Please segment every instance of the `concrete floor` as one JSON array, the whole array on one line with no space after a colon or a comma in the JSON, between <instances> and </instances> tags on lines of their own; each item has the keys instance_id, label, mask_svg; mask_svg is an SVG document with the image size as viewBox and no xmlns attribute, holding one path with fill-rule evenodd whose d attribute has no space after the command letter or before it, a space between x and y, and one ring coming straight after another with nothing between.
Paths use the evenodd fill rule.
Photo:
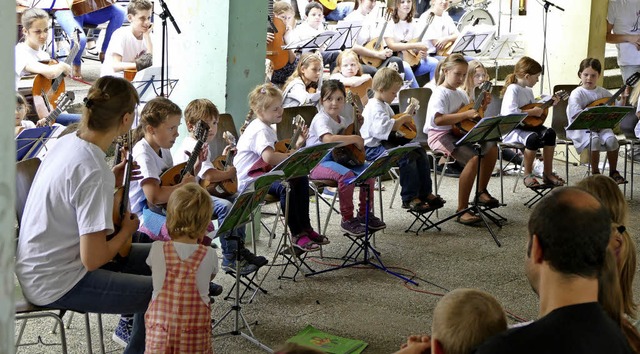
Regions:
<instances>
[{"instance_id":1,"label":"concrete floor","mask_svg":"<svg viewBox=\"0 0 640 354\"><path fill-rule=\"evenodd\" d=\"M503 247L497 247L487 230L482 227L467 227L450 220L442 225L442 231L430 230L419 234L403 232L411 221L411 215L400 207L399 195L390 209L389 204L393 190L393 181L385 181L386 190L382 194L387 231L376 236L376 247L384 264L394 270L411 276L420 286L412 286L382 271L366 267L339 270L311 277L297 276L296 281L276 279L283 267L274 267L262 283L268 294L259 293L251 304L243 305L242 310L248 321L258 323L251 328L259 341L272 348L277 347L309 324L333 334L363 340L370 344L364 353L389 353L395 351L409 334L429 333L433 308L441 295L450 290L462 287L478 288L493 294L510 313L524 320L535 319L537 311L537 299L524 276L523 265L527 235L526 226L531 211L522 204L534 194L519 183L515 194L511 192L515 176L505 176L505 206L497 210L509 220L501 229L493 227ZM339 262L334 257L341 257L350 244L338 229L338 217L333 215L327 234L332 243L324 247L324 260L316 253L307 259L308 264L317 271ZM263 352L244 338L237 336L214 338L214 348L217 353L259 353ZM67 333L70 353L86 353L83 316L76 315ZM442 219L455 211L458 179L445 177L438 192L449 202L439 212ZM46 320L30 320L23 341L33 341L40 334L46 342L57 342L56 336L50 334L51 322ZM104 327L107 353L120 353L123 349L109 339L119 317L105 314ZM273 257L276 247L267 248L268 237L264 229L257 242L258 254ZM40 345L20 348L17 353L59 353L59 347ZM640 205L635 201L630 201L630 232L636 235ZM218 297L213 305L213 318L220 318L232 305ZM69 88L78 92L76 101L81 103L88 87L67 81ZM584 176L587 167L570 167L572 185ZM95 80L98 71L95 62L85 65L85 79ZM234 278L219 273L215 280L229 290ZM489 189L494 196L500 197L500 178L492 178ZM216 333L233 329L233 315L224 321ZM92 315L94 351L98 351L95 315ZM556 160L555 167L563 176L564 163ZM311 221L315 226L315 206L311 204ZM323 206L321 212L323 218L329 208ZM282 257L278 257L276 264L282 263ZM267 268L258 275L262 279ZM520 320L510 317L512 324ZM376 214L379 207L376 199ZM274 219L265 217L266 222ZM278 234L283 231L279 225Z\"/></svg>"}]
</instances>

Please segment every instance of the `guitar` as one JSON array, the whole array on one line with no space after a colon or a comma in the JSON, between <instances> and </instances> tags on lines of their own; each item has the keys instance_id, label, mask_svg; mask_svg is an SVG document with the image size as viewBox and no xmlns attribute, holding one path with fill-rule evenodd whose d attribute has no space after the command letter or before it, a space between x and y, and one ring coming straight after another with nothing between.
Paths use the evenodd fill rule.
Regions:
<instances>
[{"instance_id":1,"label":"guitar","mask_svg":"<svg viewBox=\"0 0 640 354\"><path fill-rule=\"evenodd\" d=\"M125 69L124 72L124 78L128 81L133 81L137 73L137 69Z\"/></svg>"},{"instance_id":2,"label":"guitar","mask_svg":"<svg viewBox=\"0 0 640 354\"><path fill-rule=\"evenodd\" d=\"M362 105L366 105L368 101L369 97L368 93L371 91L372 85L372 79L368 79L367 81L358 86L346 86L345 88L347 92L347 100L349 96L348 97L349 92L351 92L355 95L359 97L359 101L362 97L361 101Z\"/></svg>"},{"instance_id":3,"label":"guitar","mask_svg":"<svg viewBox=\"0 0 640 354\"><path fill-rule=\"evenodd\" d=\"M79 16L96 11L101 9L112 5L116 3L116 0L74 0L70 8L74 16Z\"/></svg>"},{"instance_id":4,"label":"guitar","mask_svg":"<svg viewBox=\"0 0 640 354\"><path fill-rule=\"evenodd\" d=\"M116 190L114 196L113 211L112 218L113 216L114 231L112 234L107 236L107 241L111 239L118 233L121 228L124 216L130 210L129 193L131 178L131 174L133 163L133 157L131 151L127 153L123 185ZM132 237L130 236L120 248L116 257L127 257L131 249L132 241ZM131 131L126 134L125 138L120 138L116 146L120 145L126 148L132 146L131 139ZM116 158L114 164L114 166L121 162L118 160L120 153L119 148L116 147Z\"/></svg>"},{"instance_id":5,"label":"guitar","mask_svg":"<svg viewBox=\"0 0 640 354\"><path fill-rule=\"evenodd\" d=\"M294 147L300 135L305 124L305 121L303 117L297 114L292 120L292 124L294 128L292 136L290 139L284 139L279 141L275 143L275 152L287 153Z\"/></svg>"},{"instance_id":6,"label":"guitar","mask_svg":"<svg viewBox=\"0 0 640 354\"><path fill-rule=\"evenodd\" d=\"M359 148L354 144L350 144L332 149L332 157L334 161L344 166L351 167L355 167L363 165L365 161L365 152ZM359 135L359 116L362 109L362 103L358 95L351 92L347 92L346 101L354 107L354 122L344 129L341 135Z\"/></svg>"},{"instance_id":7,"label":"guitar","mask_svg":"<svg viewBox=\"0 0 640 354\"><path fill-rule=\"evenodd\" d=\"M403 60L407 62L411 67L415 66L419 64L421 59L419 55L419 49L409 49L403 51ZM434 17L435 17L434 13L430 13L427 18L425 26L421 32L419 36L405 43L418 43L422 41L422 38L433 21Z\"/></svg>"},{"instance_id":8,"label":"guitar","mask_svg":"<svg viewBox=\"0 0 640 354\"><path fill-rule=\"evenodd\" d=\"M321 4L323 8L323 12L324 16L326 16L331 12L337 8L337 6L338 0L314 0L317 2Z\"/></svg>"},{"instance_id":9,"label":"guitar","mask_svg":"<svg viewBox=\"0 0 640 354\"><path fill-rule=\"evenodd\" d=\"M484 117L484 112L485 106L484 104L487 94L490 93L492 86L491 82L485 81L480 87L481 90L477 96L474 103L467 104L459 109L456 113L462 113L468 111L472 109L478 112L478 117ZM472 119L467 119L463 121L457 123L452 126L452 134L456 137L461 138L476 125L480 118L474 118Z\"/></svg>"},{"instance_id":10,"label":"guitar","mask_svg":"<svg viewBox=\"0 0 640 354\"><path fill-rule=\"evenodd\" d=\"M593 107L598 106L605 105L609 106L614 104L616 99L625 91L627 87L632 87L636 85L640 79L640 72L636 72L630 77L626 81L619 90L614 93L615 94L608 98L607 97L596 100L587 105L587 107Z\"/></svg>"},{"instance_id":11,"label":"guitar","mask_svg":"<svg viewBox=\"0 0 640 354\"><path fill-rule=\"evenodd\" d=\"M278 70L284 67L289 62L289 53L281 48L285 45L284 40L284 35L286 31L286 24L279 18L273 16L273 0L269 0L269 4L268 27L267 31L274 34L273 40L267 44L266 55L267 59L271 60L274 70Z\"/></svg>"},{"instance_id":12,"label":"guitar","mask_svg":"<svg viewBox=\"0 0 640 354\"><path fill-rule=\"evenodd\" d=\"M395 145L403 145L408 143L412 140L417 136L417 129L415 124L412 119L411 121L401 125L399 129L391 134L388 141ZM412 113L404 113L404 112L396 114L391 119L399 119L409 115L413 116L419 108L419 101L412 97L407 100L409 104L407 111Z\"/></svg>"},{"instance_id":13,"label":"guitar","mask_svg":"<svg viewBox=\"0 0 640 354\"><path fill-rule=\"evenodd\" d=\"M379 51L384 48L382 48L383 39L386 29L388 23L391 18L392 9L388 7L384 16L384 23L380 33L378 37L371 40L364 45L364 47L370 50L375 51ZM362 56L360 58L362 63L375 67L379 67L385 59L381 59L376 57Z\"/></svg>"},{"instance_id":14,"label":"guitar","mask_svg":"<svg viewBox=\"0 0 640 354\"><path fill-rule=\"evenodd\" d=\"M46 125L50 126L54 124L59 115L69 107L73 102L75 98L75 92L64 92L57 99L55 104L56 108L50 112L48 116L45 118L46 122Z\"/></svg>"},{"instance_id":15,"label":"guitar","mask_svg":"<svg viewBox=\"0 0 640 354\"><path fill-rule=\"evenodd\" d=\"M179 184L187 173L194 174L194 167L198 157L206 140L209 129L209 125L200 120L197 124L195 130L195 136L197 141L187 161L174 166L166 171L160 176L161 186L173 186Z\"/></svg>"},{"instance_id":16,"label":"guitar","mask_svg":"<svg viewBox=\"0 0 640 354\"><path fill-rule=\"evenodd\" d=\"M569 97L569 93L563 90L562 90L555 93L550 99L543 103L533 103L520 107L521 110L528 110L537 107L539 107L544 110L542 115L538 117L529 115L522 121L522 125L524 129L529 129L536 128L542 125L546 119L548 112L548 108L552 106L554 103L553 97L555 97L561 100L567 100Z\"/></svg>"},{"instance_id":17,"label":"guitar","mask_svg":"<svg viewBox=\"0 0 640 354\"><path fill-rule=\"evenodd\" d=\"M43 100L51 102L55 102L62 93L66 91L64 79L64 73L52 80L47 78L41 74L37 74L33 83L32 94L34 98L41 95ZM77 54L79 50L79 40L74 43L74 44L64 62L69 65L70 65ZM51 59L48 64L51 65L57 64L57 60ZM56 108L54 104L52 108Z\"/></svg>"},{"instance_id":18,"label":"guitar","mask_svg":"<svg viewBox=\"0 0 640 354\"><path fill-rule=\"evenodd\" d=\"M213 162L213 166L218 170L227 171L229 167L233 166L233 159L235 155L235 151L233 148L236 144L236 138L228 131L223 132L223 138L229 146L226 155L222 155L216 158ZM237 176L233 176L235 178L217 182L213 182L206 187L210 194L221 198L225 198L236 193L238 185Z\"/></svg>"}]
</instances>

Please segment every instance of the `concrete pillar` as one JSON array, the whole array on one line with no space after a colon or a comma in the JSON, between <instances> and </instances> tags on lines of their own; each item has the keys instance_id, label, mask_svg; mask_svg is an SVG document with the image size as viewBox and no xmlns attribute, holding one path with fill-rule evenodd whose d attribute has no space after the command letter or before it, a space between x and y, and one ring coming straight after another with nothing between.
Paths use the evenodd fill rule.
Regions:
<instances>
[{"instance_id":1,"label":"concrete pillar","mask_svg":"<svg viewBox=\"0 0 640 354\"><path fill-rule=\"evenodd\" d=\"M0 225L0 353L14 353L14 314L15 310L14 287L15 226L15 141L12 130L15 114L10 109L15 109L13 64L14 60L13 48L15 44L16 32L16 17L13 2L3 1L0 5L0 33L5 34L0 37L0 48L6 48L0 52L0 63L3 63L0 72L0 92L5 93L0 96L0 122L5 129L0 129L0 161L4 167L0 171Z\"/></svg>"}]
</instances>

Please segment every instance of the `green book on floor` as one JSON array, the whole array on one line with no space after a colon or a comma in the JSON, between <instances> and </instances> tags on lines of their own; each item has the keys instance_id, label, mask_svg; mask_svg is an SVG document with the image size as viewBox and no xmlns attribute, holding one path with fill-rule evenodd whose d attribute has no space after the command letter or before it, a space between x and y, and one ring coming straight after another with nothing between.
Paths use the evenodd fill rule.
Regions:
<instances>
[{"instance_id":1,"label":"green book on floor","mask_svg":"<svg viewBox=\"0 0 640 354\"><path fill-rule=\"evenodd\" d=\"M345 338L326 333L317 329L310 325L307 326L307 327L286 342L294 343L320 350L326 353L333 354L359 354L365 349L368 343L360 340Z\"/></svg>"}]
</instances>

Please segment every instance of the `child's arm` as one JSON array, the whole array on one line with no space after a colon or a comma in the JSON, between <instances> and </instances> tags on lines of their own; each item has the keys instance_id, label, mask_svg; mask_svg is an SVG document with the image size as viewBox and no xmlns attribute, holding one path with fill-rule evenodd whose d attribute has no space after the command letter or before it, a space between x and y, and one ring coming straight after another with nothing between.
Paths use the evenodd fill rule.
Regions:
<instances>
[{"instance_id":1,"label":"child's arm","mask_svg":"<svg viewBox=\"0 0 640 354\"><path fill-rule=\"evenodd\" d=\"M166 204L171 194L174 190L187 183L195 182L195 177L190 174L185 175L180 183L173 186L161 186L159 180L154 178L148 178L142 181L141 182L141 186L145 196L148 202L155 205L159 205Z\"/></svg>"},{"instance_id":2,"label":"child's arm","mask_svg":"<svg viewBox=\"0 0 640 354\"><path fill-rule=\"evenodd\" d=\"M343 76L340 80L345 86L355 86L353 87L359 86L363 84L367 81L371 79L371 76L368 74L364 74L360 76L346 77Z\"/></svg>"},{"instance_id":3,"label":"child's arm","mask_svg":"<svg viewBox=\"0 0 640 354\"><path fill-rule=\"evenodd\" d=\"M473 109L464 112L458 113L452 113L448 114L436 113L434 120L436 125L440 126L453 125L459 122L463 121L467 119L472 119L479 116L477 111Z\"/></svg>"},{"instance_id":4,"label":"child's arm","mask_svg":"<svg viewBox=\"0 0 640 354\"><path fill-rule=\"evenodd\" d=\"M113 53L112 56L112 67L114 72L120 72L126 70L135 70L136 68L136 63L134 62L124 62L122 61L123 57L119 54Z\"/></svg>"},{"instance_id":5,"label":"child's arm","mask_svg":"<svg viewBox=\"0 0 640 354\"><path fill-rule=\"evenodd\" d=\"M37 61L33 61L26 64L24 70L30 72L34 74L40 74L44 76L48 79L54 79L62 74L69 75L71 74L71 66L63 62L59 62L56 64L50 65L41 63Z\"/></svg>"},{"instance_id":6,"label":"child's arm","mask_svg":"<svg viewBox=\"0 0 640 354\"><path fill-rule=\"evenodd\" d=\"M374 57L378 58L383 60L393 55L393 50L386 48L375 51L358 44L354 44L352 48L354 52L356 52L359 56Z\"/></svg>"},{"instance_id":7,"label":"child's arm","mask_svg":"<svg viewBox=\"0 0 640 354\"><path fill-rule=\"evenodd\" d=\"M275 166L287 158L290 154L291 153L283 153L277 152L271 147L267 147L262 151L261 156L262 160L266 162L268 164L272 166Z\"/></svg>"},{"instance_id":8,"label":"child's arm","mask_svg":"<svg viewBox=\"0 0 640 354\"><path fill-rule=\"evenodd\" d=\"M419 42L404 43L400 41L396 41L393 37L385 37L385 41L389 49L393 51L402 51L406 50L415 49L426 53L428 49L426 44Z\"/></svg>"},{"instance_id":9,"label":"child's arm","mask_svg":"<svg viewBox=\"0 0 640 354\"><path fill-rule=\"evenodd\" d=\"M210 182L218 182L227 180L232 179L236 176L236 167L232 166L225 171L223 171L213 168L208 169L203 175L203 179L205 179Z\"/></svg>"},{"instance_id":10,"label":"child's arm","mask_svg":"<svg viewBox=\"0 0 640 354\"><path fill-rule=\"evenodd\" d=\"M359 149L364 150L364 141L362 137L357 135L336 135L327 133L327 134L322 135L320 139L323 143L338 142L342 142L346 144L355 144Z\"/></svg>"}]
</instances>

